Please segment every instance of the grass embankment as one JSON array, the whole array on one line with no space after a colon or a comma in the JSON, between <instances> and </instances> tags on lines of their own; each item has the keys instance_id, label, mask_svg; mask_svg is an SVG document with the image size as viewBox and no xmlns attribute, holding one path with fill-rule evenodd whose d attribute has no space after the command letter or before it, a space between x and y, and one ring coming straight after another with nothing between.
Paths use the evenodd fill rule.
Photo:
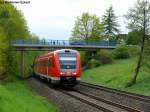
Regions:
<instances>
[{"instance_id":1,"label":"grass embankment","mask_svg":"<svg viewBox=\"0 0 150 112\"><path fill-rule=\"evenodd\" d=\"M136 62L136 59L134 58L130 59L122 60L117 60L114 64L110 64L102 66L88 70L85 71L82 76L82 80L88 82L100 85L104 85L105 86L114 88L118 89L132 92L141 94L148 95L150 96L150 73L146 72L143 70L141 70L137 80L137 82L134 86L126 88L125 87L125 86L129 80L130 78L131 80L132 74L133 74Z\"/></svg>"},{"instance_id":2,"label":"grass embankment","mask_svg":"<svg viewBox=\"0 0 150 112\"><path fill-rule=\"evenodd\" d=\"M32 91L27 85L24 81L19 80L15 79L11 80L13 81L5 82L0 84L0 112L57 112L58 110L55 106L51 105L42 97L38 96L34 93Z\"/></svg>"}]
</instances>

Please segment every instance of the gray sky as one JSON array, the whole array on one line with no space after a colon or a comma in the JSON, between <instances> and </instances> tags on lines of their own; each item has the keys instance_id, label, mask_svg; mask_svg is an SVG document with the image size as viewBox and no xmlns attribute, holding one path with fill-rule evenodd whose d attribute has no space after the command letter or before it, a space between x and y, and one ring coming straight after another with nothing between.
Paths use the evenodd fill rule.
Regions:
<instances>
[{"instance_id":1,"label":"gray sky","mask_svg":"<svg viewBox=\"0 0 150 112\"><path fill-rule=\"evenodd\" d=\"M17 9L21 10L24 15L27 22L29 28L31 32L36 34L37 35L41 38L62 40L67 39L71 36L71 31L74 25L77 16L82 16L80 15L84 12L88 12L92 14L96 14L100 19L110 5L114 5L113 6L116 16L121 16L125 14L126 14L130 7L132 7L137 0L30 0L30 4L15 4L16 7L17 5ZM121 26L120 28L123 34L127 32L125 19L122 17L118 17L118 22Z\"/></svg>"}]
</instances>

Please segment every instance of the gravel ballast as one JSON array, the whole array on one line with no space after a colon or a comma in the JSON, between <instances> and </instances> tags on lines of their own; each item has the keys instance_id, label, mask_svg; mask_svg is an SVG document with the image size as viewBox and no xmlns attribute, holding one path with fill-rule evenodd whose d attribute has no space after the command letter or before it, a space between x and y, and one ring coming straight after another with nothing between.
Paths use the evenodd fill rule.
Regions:
<instances>
[{"instance_id":1,"label":"gravel ballast","mask_svg":"<svg viewBox=\"0 0 150 112\"><path fill-rule=\"evenodd\" d=\"M116 103L117 103L128 106L134 108L141 110L145 112L150 112L150 103L142 101L140 101L136 99L131 98L123 96L122 94L122 96L118 94L113 94L99 89L95 89L87 87L81 85L77 85L75 88L80 91L82 91L86 93L86 92L91 93L91 94L99 97L102 98L112 101Z\"/></svg>"},{"instance_id":2,"label":"gravel ballast","mask_svg":"<svg viewBox=\"0 0 150 112\"><path fill-rule=\"evenodd\" d=\"M103 112L89 105L82 102L67 95L62 93L63 92L58 91L57 89L53 88L46 83L44 83L40 81L39 80L34 78L31 78L27 80L28 83L31 88L38 94L44 97L51 103L52 103L58 107L60 112Z\"/></svg>"}]
</instances>

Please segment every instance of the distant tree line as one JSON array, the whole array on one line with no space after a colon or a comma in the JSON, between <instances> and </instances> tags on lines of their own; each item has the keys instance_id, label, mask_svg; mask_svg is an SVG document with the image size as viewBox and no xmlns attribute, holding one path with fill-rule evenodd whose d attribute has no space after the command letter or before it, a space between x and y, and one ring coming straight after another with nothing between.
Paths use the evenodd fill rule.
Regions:
<instances>
[{"instance_id":1,"label":"distant tree line","mask_svg":"<svg viewBox=\"0 0 150 112\"><path fill-rule=\"evenodd\" d=\"M82 14L81 17L77 17L77 20L75 22L74 29L73 27L72 33L72 37L69 39L73 40L77 40L94 41L98 41L103 39L110 40L117 40L117 38L116 38L119 33L120 32L118 28L119 26L117 22L117 18L114 13L113 7L111 5L109 8L103 16L102 22L96 15L92 14L90 14L87 12Z\"/></svg>"}]
</instances>

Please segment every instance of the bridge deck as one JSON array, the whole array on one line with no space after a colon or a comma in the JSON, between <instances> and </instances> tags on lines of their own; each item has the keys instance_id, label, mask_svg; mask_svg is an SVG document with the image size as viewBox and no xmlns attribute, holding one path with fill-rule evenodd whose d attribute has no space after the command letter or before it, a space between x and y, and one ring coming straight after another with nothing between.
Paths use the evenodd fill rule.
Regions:
<instances>
[{"instance_id":1,"label":"bridge deck","mask_svg":"<svg viewBox=\"0 0 150 112\"><path fill-rule=\"evenodd\" d=\"M42 41L35 42L31 41L20 40L18 41L14 41L12 42L12 46L13 46L19 51L23 50L27 51L31 50L32 51L47 51L59 49L69 49L86 50L90 50L88 51L92 50L105 49L115 49L117 45L116 46L116 42L101 41L97 42L93 42L77 41L72 41L60 40L62 41L58 40L53 40L44 42Z\"/></svg>"},{"instance_id":2,"label":"bridge deck","mask_svg":"<svg viewBox=\"0 0 150 112\"><path fill-rule=\"evenodd\" d=\"M83 45L85 46L79 45L65 45L67 46L61 45L37 45L23 44L13 44L13 45L16 49L20 51L20 50L24 50L28 51L29 50L36 51L41 50L46 51L44 50L48 51L46 50L50 51L48 50L61 49L72 49L85 50L89 50L90 52L90 50L105 49L114 49L117 47L115 46L97 46Z\"/></svg>"}]
</instances>

